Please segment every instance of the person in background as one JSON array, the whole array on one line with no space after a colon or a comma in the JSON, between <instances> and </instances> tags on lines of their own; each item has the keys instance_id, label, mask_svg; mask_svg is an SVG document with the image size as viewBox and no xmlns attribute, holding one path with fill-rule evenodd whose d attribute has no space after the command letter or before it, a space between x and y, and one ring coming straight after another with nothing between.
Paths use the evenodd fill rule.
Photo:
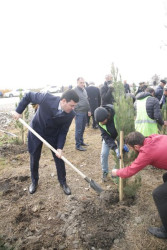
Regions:
<instances>
[{"instance_id":1,"label":"person in background","mask_svg":"<svg viewBox=\"0 0 167 250\"><path fill-rule=\"evenodd\" d=\"M144 82L140 82L139 85L138 89L135 94L135 96L140 93L146 91L144 90L148 87L146 83Z\"/></svg>"},{"instance_id":2,"label":"person in background","mask_svg":"<svg viewBox=\"0 0 167 250\"><path fill-rule=\"evenodd\" d=\"M40 93L30 92L25 95L20 102L17 107L15 112L13 112L13 117L18 120L27 106L31 103L38 104L38 107L33 118L31 122L31 127L52 146L57 150L57 155L51 151L56 165L58 179L61 187L66 195L70 195L71 191L69 187L66 182L66 176L65 163L61 158L63 149L66 139L67 134L72 121L75 115L74 109L76 105L79 100L78 96L74 90L68 90L63 93L61 97L55 96L48 93ZM39 175L38 171L39 167L39 161L41 156L41 152L43 143L31 132L29 130L28 137L28 148L30 155L30 162L31 178L32 182L29 188L29 193L31 194L35 193L38 185Z\"/></svg>"},{"instance_id":3,"label":"person in background","mask_svg":"<svg viewBox=\"0 0 167 250\"><path fill-rule=\"evenodd\" d=\"M159 102L161 110L163 106L166 102L167 94L167 87L165 87L163 91L163 94L160 101Z\"/></svg>"},{"instance_id":4,"label":"person in background","mask_svg":"<svg viewBox=\"0 0 167 250\"><path fill-rule=\"evenodd\" d=\"M165 80L161 80L160 83L155 90L155 97L160 101L162 97L163 93L164 86L166 85L166 81Z\"/></svg>"},{"instance_id":5,"label":"person in background","mask_svg":"<svg viewBox=\"0 0 167 250\"><path fill-rule=\"evenodd\" d=\"M94 82L90 82L88 87L86 87L87 95L88 95L88 99L90 106L91 112L91 116L87 116L87 125L89 126L90 121L90 117L92 117L92 122L93 120L92 127L93 129L97 129L98 127L97 123L94 117L94 113L95 109L101 105L101 100L100 91L98 87L96 87Z\"/></svg>"},{"instance_id":6,"label":"person in background","mask_svg":"<svg viewBox=\"0 0 167 250\"><path fill-rule=\"evenodd\" d=\"M158 134L158 124L162 126L163 125L167 125L167 121L163 121L159 103L158 99L152 96L153 93L154 95L154 89L153 89L149 87L143 92L139 93L136 97L136 101L134 105L136 109L136 113L137 113L135 121L135 130L141 133L146 137L152 134Z\"/></svg>"},{"instance_id":7,"label":"person in background","mask_svg":"<svg viewBox=\"0 0 167 250\"><path fill-rule=\"evenodd\" d=\"M114 103L114 99L113 94L114 89L112 85L112 75L110 74L108 75L106 75L104 84L101 88L100 90L101 100L101 104L104 105L108 104L112 104Z\"/></svg>"},{"instance_id":8,"label":"person in background","mask_svg":"<svg viewBox=\"0 0 167 250\"><path fill-rule=\"evenodd\" d=\"M61 91L63 93L65 88L64 87L62 84L60 92Z\"/></svg>"},{"instance_id":9,"label":"person in background","mask_svg":"<svg viewBox=\"0 0 167 250\"><path fill-rule=\"evenodd\" d=\"M79 101L75 108L76 117L75 118L75 133L76 149L80 151L86 151L86 147L85 149L83 146L87 146L89 145L84 142L83 135L84 133L87 120L87 115L90 116L91 116L90 107L86 90L85 89L85 81L83 77L78 77L77 82L77 87L74 88L74 90L77 94L79 97Z\"/></svg>"},{"instance_id":10,"label":"person in background","mask_svg":"<svg viewBox=\"0 0 167 250\"><path fill-rule=\"evenodd\" d=\"M118 176L122 178L128 178L134 175L144 168L148 165L151 165L162 170L163 169L167 171L167 156L166 150L167 146L167 135L158 135L154 134L146 138L139 132L131 132L125 139L126 144L134 151L138 152L137 158L133 161L131 165L121 169L112 169L112 176L114 177ZM152 195L160 216L162 224L162 227L158 228L159 227L150 227L148 230L150 233L159 238L167 239L167 172L163 173L163 183L159 186L153 191Z\"/></svg>"},{"instance_id":11,"label":"person in background","mask_svg":"<svg viewBox=\"0 0 167 250\"><path fill-rule=\"evenodd\" d=\"M131 93L130 87L126 80L124 80L124 87L125 93Z\"/></svg>"}]
</instances>

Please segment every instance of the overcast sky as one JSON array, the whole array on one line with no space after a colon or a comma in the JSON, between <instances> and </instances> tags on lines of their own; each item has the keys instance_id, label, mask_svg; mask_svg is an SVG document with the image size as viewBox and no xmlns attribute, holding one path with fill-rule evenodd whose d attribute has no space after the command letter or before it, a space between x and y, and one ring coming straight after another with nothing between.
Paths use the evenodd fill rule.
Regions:
<instances>
[{"instance_id":1,"label":"overcast sky","mask_svg":"<svg viewBox=\"0 0 167 250\"><path fill-rule=\"evenodd\" d=\"M83 76L87 82L93 81L97 84L103 83L105 75L110 73L112 61L118 67L123 80L126 79L129 83L149 80L155 74L159 74L162 79L167 75L167 51L163 45L167 38L167 27L165 30L166 18L166 12L165 5L167 0L46 0L0 0L0 32L1 36L0 43L0 89L19 87L30 88L43 87L49 84L56 85L75 85L77 77Z\"/></svg>"}]
</instances>

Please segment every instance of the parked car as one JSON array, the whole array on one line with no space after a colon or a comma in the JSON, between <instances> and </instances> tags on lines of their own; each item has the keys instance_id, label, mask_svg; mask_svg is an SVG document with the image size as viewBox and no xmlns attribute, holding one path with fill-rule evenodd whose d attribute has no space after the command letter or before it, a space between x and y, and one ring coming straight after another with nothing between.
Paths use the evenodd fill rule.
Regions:
<instances>
[{"instance_id":1,"label":"parked car","mask_svg":"<svg viewBox=\"0 0 167 250\"><path fill-rule=\"evenodd\" d=\"M4 97L16 97L20 96L20 94L24 95L25 93L29 92L29 90L23 89L19 88L21 89L16 89L9 92L4 93Z\"/></svg>"},{"instance_id":2,"label":"parked car","mask_svg":"<svg viewBox=\"0 0 167 250\"><path fill-rule=\"evenodd\" d=\"M0 90L0 98L3 97L3 94Z\"/></svg>"},{"instance_id":3,"label":"parked car","mask_svg":"<svg viewBox=\"0 0 167 250\"><path fill-rule=\"evenodd\" d=\"M60 87L54 86L49 86L47 87L46 87L40 90L40 92L45 93L45 92L52 93L60 93L61 91Z\"/></svg>"}]
</instances>

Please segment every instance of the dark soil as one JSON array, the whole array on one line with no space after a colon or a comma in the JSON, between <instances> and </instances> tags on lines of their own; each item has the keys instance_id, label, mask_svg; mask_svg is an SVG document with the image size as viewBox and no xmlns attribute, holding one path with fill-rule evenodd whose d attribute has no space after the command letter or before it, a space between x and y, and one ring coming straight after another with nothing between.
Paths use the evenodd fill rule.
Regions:
<instances>
[{"instance_id":1,"label":"dark soil","mask_svg":"<svg viewBox=\"0 0 167 250\"><path fill-rule=\"evenodd\" d=\"M160 226L160 220L151 195L153 189L157 186L162 183L161 178L163 171L157 170L152 167L148 167L141 172L142 184L134 197L119 202L119 198L118 187L110 177L107 183L102 183L101 178L100 156L101 144L100 132L91 128L86 128L85 135L85 142L89 144L85 152L76 151L74 137L74 123L70 129L64 150L64 155L69 161L87 176L99 184L105 191L100 194L96 193L81 176L68 166L66 166L67 174L67 181L72 191L72 195L66 196L63 192L58 182L54 162L48 148L44 146L43 149L40 164L40 179L38 188L35 194L31 195L28 192L28 187L30 183L29 158L27 151L27 145L12 144L8 142L6 136L0 133L0 212L0 249L38 250L53 249L64 250L62 249L71 250L77 249L86 250L103 250L118 249L129 250L140 249L142 250L167 249L167 241L155 238L147 232L147 228L151 225ZM111 154L110 159L110 171L114 164ZM14 128L8 127L8 131L16 133L17 132ZM131 177L129 181L134 180Z\"/></svg>"}]
</instances>

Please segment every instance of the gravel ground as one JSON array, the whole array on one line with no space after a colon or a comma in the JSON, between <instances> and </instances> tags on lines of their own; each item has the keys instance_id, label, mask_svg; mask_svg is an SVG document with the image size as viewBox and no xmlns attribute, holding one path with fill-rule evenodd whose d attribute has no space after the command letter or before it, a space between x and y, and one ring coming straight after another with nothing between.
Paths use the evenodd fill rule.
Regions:
<instances>
[{"instance_id":1,"label":"gravel ground","mask_svg":"<svg viewBox=\"0 0 167 250\"><path fill-rule=\"evenodd\" d=\"M0 101L0 112L9 112L13 110L15 110L16 104L17 103L19 102L19 98L17 97L13 97L15 98L1 98Z\"/></svg>"},{"instance_id":2,"label":"gravel ground","mask_svg":"<svg viewBox=\"0 0 167 250\"><path fill-rule=\"evenodd\" d=\"M11 112L15 110L16 106L17 105L15 104L19 102L19 98L2 98L4 99L0 99L0 123L1 129L5 129L9 126L13 119L12 120ZM34 111L31 105L29 105L29 113L30 113L29 117L31 118L34 112Z\"/></svg>"}]
</instances>

